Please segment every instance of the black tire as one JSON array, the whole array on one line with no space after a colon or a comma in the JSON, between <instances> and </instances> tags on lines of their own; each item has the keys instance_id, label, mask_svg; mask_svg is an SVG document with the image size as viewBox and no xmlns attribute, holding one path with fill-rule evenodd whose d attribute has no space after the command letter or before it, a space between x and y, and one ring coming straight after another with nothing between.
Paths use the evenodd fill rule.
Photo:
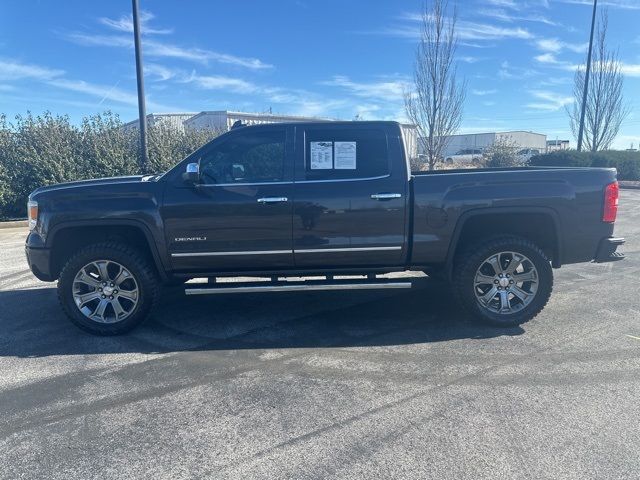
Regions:
<instances>
[{"instance_id":1,"label":"black tire","mask_svg":"<svg viewBox=\"0 0 640 480\"><path fill-rule=\"evenodd\" d=\"M107 336L126 333L136 327L150 315L159 297L159 282L155 272L143 254L128 245L116 242L106 242L88 246L84 248L68 260L61 273L58 282L58 297L63 310L74 324L83 330L96 335ZM136 303L131 308L126 317L121 320L115 320L111 323L101 323L86 316L74 302L74 282L81 269L93 262L103 260L116 263L126 268L135 281L136 293Z\"/></svg>"},{"instance_id":2,"label":"black tire","mask_svg":"<svg viewBox=\"0 0 640 480\"><path fill-rule=\"evenodd\" d=\"M546 305L550 297L553 286L553 274L549 259L539 247L529 240L514 236L506 236L492 238L478 244L474 245L457 258L454 269L453 279L455 293L462 305L473 314L475 318L494 326L509 327L520 325L534 318ZM526 306L512 313L506 312L496 312L480 302L476 295L477 286L475 284L476 275L486 259L501 252L513 252L525 256L533 265L537 272L537 289L533 297ZM512 300L506 300L510 308Z\"/></svg>"}]
</instances>

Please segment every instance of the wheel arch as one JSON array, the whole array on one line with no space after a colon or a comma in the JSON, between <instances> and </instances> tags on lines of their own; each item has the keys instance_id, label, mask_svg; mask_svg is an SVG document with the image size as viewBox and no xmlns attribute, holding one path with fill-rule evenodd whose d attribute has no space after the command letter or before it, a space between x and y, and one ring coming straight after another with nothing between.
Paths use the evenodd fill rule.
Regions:
<instances>
[{"instance_id":1,"label":"wheel arch","mask_svg":"<svg viewBox=\"0 0 640 480\"><path fill-rule=\"evenodd\" d=\"M547 207L493 207L471 210L463 213L458 220L455 227L447 254L445 267L448 278L451 280L456 256L473 242L501 235L516 235L530 240L537 244L551 259L553 268L559 268L562 263L562 241L559 217L556 211Z\"/></svg>"},{"instance_id":2,"label":"wheel arch","mask_svg":"<svg viewBox=\"0 0 640 480\"><path fill-rule=\"evenodd\" d=\"M111 240L119 241L137 248L144 253L156 272L164 282L167 278L167 273L152 233L146 225L138 221L132 220L105 220L96 222L92 221L67 222L61 223L52 228L47 237L47 245L51 250L51 271L54 278L58 277L64 265L75 251L90 244Z\"/></svg>"}]
</instances>

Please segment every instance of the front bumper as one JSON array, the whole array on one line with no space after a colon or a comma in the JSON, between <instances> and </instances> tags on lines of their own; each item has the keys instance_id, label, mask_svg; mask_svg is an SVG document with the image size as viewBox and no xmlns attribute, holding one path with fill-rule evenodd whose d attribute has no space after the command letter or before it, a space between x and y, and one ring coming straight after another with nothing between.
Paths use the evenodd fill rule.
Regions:
<instances>
[{"instance_id":1,"label":"front bumper","mask_svg":"<svg viewBox=\"0 0 640 480\"><path fill-rule=\"evenodd\" d=\"M51 273L50 250L49 248L35 248L27 245L25 249L26 256L29 267L33 273L39 280L46 281L54 281L55 279Z\"/></svg>"},{"instance_id":2,"label":"front bumper","mask_svg":"<svg viewBox=\"0 0 640 480\"><path fill-rule=\"evenodd\" d=\"M621 260L625 258L624 254L616 251L618 247L625 243L625 239L623 238L608 237L601 240L595 257L593 262L600 263L609 262Z\"/></svg>"}]
</instances>

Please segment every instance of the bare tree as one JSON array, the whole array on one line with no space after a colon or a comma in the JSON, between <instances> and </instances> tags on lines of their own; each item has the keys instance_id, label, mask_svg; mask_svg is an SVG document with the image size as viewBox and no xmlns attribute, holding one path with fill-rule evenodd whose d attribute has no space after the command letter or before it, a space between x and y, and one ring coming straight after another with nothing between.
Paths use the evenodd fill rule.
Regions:
<instances>
[{"instance_id":1,"label":"bare tree","mask_svg":"<svg viewBox=\"0 0 640 480\"><path fill-rule=\"evenodd\" d=\"M433 0L430 5L425 3L422 15L421 37L417 47L414 68L414 91L405 93L405 107L408 118L417 126L421 144L430 170L434 169L437 162L441 160L449 136L456 132L461 124L466 87L465 82L459 83L456 78L455 55L457 49L456 24L457 15L455 8L451 17L446 17L448 4L447 0Z\"/></svg>"},{"instance_id":2,"label":"bare tree","mask_svg":"<svg viewBox=\"0 0 640 480\"><path fill-rule=\"evenodd\" d=\"M598 24L592 62L592 67L585 108L584 141L586 149L593 151L604 150L608 149L617 135L621 124L630 112L629 106L624 102L623 93L623 76L617 50L613 51L607 48L606 39L608 24L608 13L603 9ZM573 134L577 138L580 122L580 117L585 79L585 66L579 66L575 73L573 90L574 100L572 107L567 109Z\"/></svg>"}]
</instances>

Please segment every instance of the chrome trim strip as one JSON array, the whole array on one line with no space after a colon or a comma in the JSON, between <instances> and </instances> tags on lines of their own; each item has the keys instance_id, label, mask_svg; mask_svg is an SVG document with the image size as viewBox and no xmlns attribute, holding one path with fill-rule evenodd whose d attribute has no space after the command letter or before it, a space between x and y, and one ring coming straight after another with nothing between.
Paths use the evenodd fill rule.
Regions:
<instances>
[{"instance_id":1,"label":"chrome trim strip","mask_svg":"<svg viewBox=\"0 0 640 480\"><path fill-rule=\"evenodd\" d=\"M231 183L209 184L198 184L199 187L221 187L244 186L257 186L280 185L287 185L311 183L337 183L342 182L365 181L378 180L392 177L390 174L380 176L356 178L340 179L314 180L302 180L288 181L266 182Z\"/></svg>"},{"instance_id":2,"label":"chrome trim strip","mask_svg":"<svg viewBox=\"0 0 640 480\"><path fill-rule=\"evenodd\" d=\"M349 283L339 284L309 285L280 285L258 286L230 287L221 287L185 289L185 295L191 295L215 294L230 293L247 293L285 291L306 291L353 290L380 289L389 288L389 289L406 288L412 288L411 282L391 282L389 283L373 283L347 284Z\"/></svg>"},{"instance_id":3,"label":"chrome trim strip","mask_svg":"<svg viewBox=\"0 0 640 480\"><path fill-rule=\"evenodd\" d=\"M302 249L300 250L282 250L260 251L241 251L219 252L188 252L172 253L171 257L186 257L209 256L227 256L250 255L267 255L280 254L303 253L328 253L351 252L384 251L401 250L403 246L391 246L387 247L369 247L337 248Z\"/></svg>"},{"instance_id":4,"label":"chrome trim strip","mask_svg":"<svg viewBox=\"0 0 640 480\"><path fill-rule=\"evenodd\" d=\"M246 182L230 183L208 184L197 184L198 187L222 187L243 186L257 186L280 185L292 185L295 183L292 181L278 181L276 182Z\"/></svg>"},{"instance_id":5,"label":"chrome trim strip","mask_svg":"<svg viewBox=\"0 0 640 480\"><path fill-rule=\"evenodd\" d=\"M293 254L292 250L273 250L269 251L240 251L218 252L196 252L172 253L170 257L188 257L211 256L228 256L251 255L263 255L286 254Z\"/></svg>"},{"instance_id":6,"label":"chrome trim strip","mask_svg":"<svg viewBox=\"0 0 640 480\"><path fill-rule=\"evenodd\" d=\"M403 246L390 246L388 247L373 247L333 248L304 249L294 249L294 253L320 253L351 252L381 251L401 250Z\"/></svg>"},{"instance_id":7,"label":"chrome trim strip","mask_svg":"<svg viewBox=\"0 0 640 480\"><path fill-rule=\"evenodd\" d=\"M373 177L351 178L345 179L338 179L316 180L304 180L294 181L295 184L316 183L332 183L345 182L362 181L366 181L383 179L391 177L391 173L386 175L379 176Z\"/></svg>"}]
</instances>

